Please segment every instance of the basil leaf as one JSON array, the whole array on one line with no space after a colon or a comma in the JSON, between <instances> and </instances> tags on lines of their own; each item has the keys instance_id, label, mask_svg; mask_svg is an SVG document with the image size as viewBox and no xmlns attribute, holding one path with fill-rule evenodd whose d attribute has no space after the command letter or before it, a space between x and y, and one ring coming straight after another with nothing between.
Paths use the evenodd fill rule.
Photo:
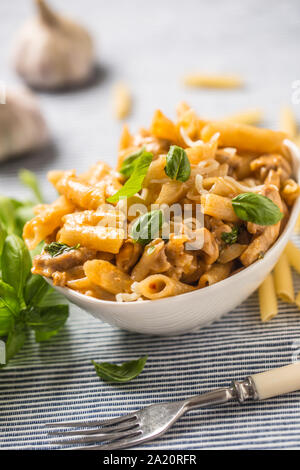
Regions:
<instances>
[{"instance_id":1,"label":"basil leaf","mask_svg":"<svg viewBox=\"0 0 300 470\"><path fill-rule=\"evenodd\" d=\"M53 336L57 335L58 331L59 330L55 330L47 332L41 331L35 331L35 338L36 342L40 343L41 342L47 341L53 337Z\"/></svg>"},{"instance_id":2,"label":"basil leaf","mask_svg":"<svg viewBox=\"0 0 300 470\"><path fill-rule=\"evenodd\" d=\"M56 306L42 307L35 307L30 309L26 311L25 317L27 325L35 331L46 333L51 332L57 332L65 323L68 317L68 305L54 305Z\"/></svg>"},{"instance_id":3,"label":"basil leaf","mask_svg":"<svg viewBox=\"0 0 300 470\"><path fill-rule=\"evenodd\" d=\"M12 315L17 316L20 310L20 305L14 288L6 283L2 280L0 278L0 310L1 308L5 308L10 311Z\"/></svg>"},{"instance_id":4,"label":"basil leaf","mask_svg":"<svg viewBox=\"0 0 300 470\"><path fill-rule=\"evenodd\" d=\"M143 182L153 158L153 154L145 151L136 159L133 171L130 177L125 183L123 187L116 193L112 196L107 199L108 203L113 203L117 202L122 197L128 198L134 195L141 190Z\"/></svg>"},{"instance_id":5,"label":"basil leaf","mask_svg":"<svg viewBox=\"0 0 300 470\"><path fill-rule=\"evenodd\" d=\"M19 178L20 180L23 184L31 189L34 195L36 200L38 203L42 203L43 199L39 185L36 175L32 172L26 169L22 169L19 173Z\"/></svg>"},{"instance_id":6,"label":"basil leaf","mask_svg":"<svg viewBox=\"0 0 300 470\"><path fill-rule=\"evenodd\" d=\"M14 287L18 298L21 303L21 307L24 308L24 304L23 289L30 272L32 265L30 254L22 239L13 234L7 237L4 243L1 262L2 262L2 275L3 281Z\"/></svg>"},{"instance_id":7,"label":"basil leaf","mask_svg":"<svg viewBox=\"0 0 300 470\"><path fill-rule=\"evenodd\" d=\"M80 246L80 244L71 247L65 244L60 243L56 242L52 242L44 247L44 251L45 251L50 254L51 257L56 257L66 252L68 252L79 248Z\"/></svg>"},{"instance_id":8,"label":"basil leaf","mask_svg":"<svg viewBox=\"0 0 300 470\"><path fill-rule=\"evenodd\" d=\"M130 236L136 241L142 245L146 245L153 239L157 237L162 226L163 222L163 214L161 210L154 210L140 216L132 225L131 230Z\"/></svg>"},{"instance_id":9,"label":"basil leaf","mask_svg":"<svg viewBox=\"0 0 300 470\"><path fill-rule=\"evenodd\" d=\"M20 310L20 306L14 289L0 279L0 337L8 335L14 324L16 318Z\"/></svg>"},{"instance_id":10,"label":"basil leaf","mask_svg":"<svg viewBox=\"0 0 300 470\"><path fill-rule=\"evenodd\" d=\"M66 298L61 294L57 291L51 288L41 300L38 304L39 307L50 307L58 305L64 305L68 306L68 302Z\"/></svg>"},{"instance_id":11,"label":"basil leaf","mask_svg":"<svg viewBox=\"0 0 300 470\"><path fill-rule=\"evenodd\" d=\"M166 158L166 166L164 169L167 176L174 180L184 182L188 180L190 176L191 170L190 163L186 153L184 149L178 146L174 145L170 147L170 148Z\"/></svg>"},{"instance_id":12,"label":"basil leaf","mask_svg":"<svg viewBox=\"0 0 300 470\"><path fill-rule=\"evenodd\" d=\"M4 196L0 196L0 221L3 226L8 233L13 233L15 229L15 206L12 199L9 198Z\"/></svg>"},{"instance_id":13,"label":"basil leaf","mask_svg":"<svg viewBox=\"0 0 300 470\"><path fill-rule=\"evenodd\" d=\"M145 150L144 146L143 148L136 152L130 155L126 158L124 160L119 171L122 174L127 178L129 178L132 173L134 169L135 165L137 159L142 156L145 151Z\"/></svg>"},{"instance_id":14,"label":"basil leaf","mask_svg":"<svg viewBox=\"0 0 300 470\"><path fill-rule=\"evenodd\" d=\"M231 232L222 232L221 237L222 241L227 244L231 245L237 242L238 236L239 231L238 226L234 226Z\"/></svg>"},{"instance_id":15,"label":"basil leaf","mask_svg":"<svg viewBox=\"0 0 300 470\"><path fill-rule=\"evenodd\" d=\"M0 221L0 257L2 252L5 239L6 239L7 233L2 223Z\"/></svg>"},{"instance_id":16,"label":"basil leaf","mask_svg":"<svg viewBox=\"0 0 300 470\"><path fill-rule=\"evenodd\" d=\"M133 360L128 362L124 362L121 366L105 362L101 363L97 363L93 360L92 363L94 365L97 375L105 381L121 383L129 382L140 374L144 368L147 360L148 356L146 355L137 360Z\"/></svg>"},{"instance_id":17,"label":"basil leaf","mask_svg":"<svg viewBox=\"0 0 300 470\"><path fill-rule=\"evenodd\" d=\"M282 219L283 215L279 208L272 200L265 196L250 192L240 194L232 199L232 204L234 211L238 217L242 220L264 226L269 225L274 225Z\"/></svg>"},{"instance_id":18,"label":"basil leaf","mask_svg":"<svg viewBox=\"0 0 300 470\"><path fill-rule=\"evenodd\" d=\"M26 339L26 335L27 331L26 326L21 320L20 322L16 323L9 333L6 342L6 364L8 363L10 359L18 353L24 344ZM0 365L0 369L6 365Z\"/></svg>"},{"instance_id":19,"label":"basil leaf","mask_svg":"<svg viewBox=\"0 0 300 470\"><path fill-rule=\"evenodd\" d=\"M31 306L38 306L39 303L50 288L49 284L44 280L44 278L38 275L31 274L27 280L24 290L24 298L26 305Z\"/></svg>"}]
</instances>

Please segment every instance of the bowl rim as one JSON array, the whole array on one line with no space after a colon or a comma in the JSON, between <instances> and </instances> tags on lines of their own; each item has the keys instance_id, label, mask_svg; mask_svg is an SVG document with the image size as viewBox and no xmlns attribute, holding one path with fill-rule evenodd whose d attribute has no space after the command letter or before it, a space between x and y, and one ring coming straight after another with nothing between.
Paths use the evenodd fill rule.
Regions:
<instances>
[{"instance_id":1,"label":"bowl rim","mask_svg":"<svg viewBox=\"0 0 300 470\"><path fill-rule=\"evenodd\" d=\"M276 249L290 233L294 227L299 213L300 205L300 198L299 196L294 204L288 221L282 233L275 242L262 259L256 261L249 266L223 280L202 289L197 289L193 291L173 296L160 299L148 299L141 302L135 301L127 301L121 302L98 299L93 297L90 297L64 286L54 286L53 281L49 278L44 278L52 287L59 290L63 295L66 290L70 296L77 298L85 302L101 306L107 305L114 306L119 309L122 305L128 307L129 304L133 308L139 308L145 303L149 304L155 302L156 305L159 301L160 304L176 301L178 298L185 299L190 296L202 293L202 294L216 290L225 286L234 280L242 279L244 276L255 269L259 269L259 266L271 257L273 253ZM297 172L295 171L296 180L299 185L300 179L300 151L294 142L289 139L285 139L284 144L291 156L293 164L298 160L298 167Z\"/></svg>"}]
</instances>

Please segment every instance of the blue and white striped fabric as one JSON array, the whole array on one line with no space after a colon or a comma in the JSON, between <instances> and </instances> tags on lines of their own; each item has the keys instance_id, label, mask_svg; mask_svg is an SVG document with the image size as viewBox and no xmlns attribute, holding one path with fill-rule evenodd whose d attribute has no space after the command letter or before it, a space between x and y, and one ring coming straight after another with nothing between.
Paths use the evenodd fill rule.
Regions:
<instances>
[{"instance_id":1,"label":"blue and white striped fabric","mask_svg":"<svg viewBox=\"0 0 300 470\"><path fill-rule=\"evenodd\" d=\"M240 379L251 373L288 364L300 354L300 312L293 306L281 303L279 315L270 323L262 324L259 319L259 307L256 293L238 308L225 316L218 322L196 333L175 337L149 337L118 330L95 320L86 314L72 307L72 315L66 327L55 340L42 345L35 344L33 340L29 340L23 350L0 375L0 449L54 449L43 426L46 422L75 419L82 420L115 417L155 402L180 399L226 385L233 379ZM259 449L300 448L300 392L266 401L241 405L234 403L209 409L196 410L186 415L162 438L141 447L151 449ZM130 384L112 385L102 382L96 375L90 360L119 362L136 358L147 353L149 358L143 373ZM300 276L294 281L300 289Z\"/></svg>"}]
</instances>

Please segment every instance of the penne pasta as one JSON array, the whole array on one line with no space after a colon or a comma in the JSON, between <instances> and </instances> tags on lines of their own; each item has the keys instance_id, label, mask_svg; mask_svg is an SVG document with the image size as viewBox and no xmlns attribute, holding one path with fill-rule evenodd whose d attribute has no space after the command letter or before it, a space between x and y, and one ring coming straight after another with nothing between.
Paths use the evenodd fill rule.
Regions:
<instances>
[{"instance_id":1,"label":"penne pasta","mask_svg":"<svg viewBox=\"0 0 300 470\"><path fill-rule=\"evenodd\" d=\"M244 83L241 77L233 75L211 75L199 74L195 73L191 74L185 76L183 80L185 85L194 87L215 88L238 88L243 87Z\"/></svg>"},{"instance_id":2,"label":"penne pasta","mask_svg":"<svg viewBox=\"0 0 300 470\"><path fill-rule=\"evenodd\" d=\"M234 147L242 151L257 153L283 153L283 141L287 136L285 133L246 125L232 122L210 122L201 130L201 137L205 142L209 141L214 134L219 133L219 145L222 147Z\"/></svg>"},{"instance_id":3,"label":"penne pasta","mask_svg":"<svg viewBox=\"0 0 300 470\"><path fill-rule=\"evenodd\" d=\"M280 115L280 130L281 130L286 133L289 137L293 139L296 137L297 131L297 125L294 113L291 107L287 106L285 106L281 108Z\"/></svg>"},{"instance_id":4,"label":"penne pasta","mask_svg":"<svg viewBox=\"0 0 300 470\"><path fill-rule=\"evenodd\" d=\"M201 288L209 286L224 279L228 277L231 271L232 267L232 263L223 264L219 264L215 263L209 270L200 277L198 285Z\"/></svg>"},{"instance_id":5,"label":"penne pasta","mask_svg":"<svg viewBox=\"0 0 300 470\"><path fill-rule=\"evenodd\" d=\"M284 252L279 259L274 269L274 277L276 293L282 300L290 303L294 302L294 291L292 277L287 255Z\"/></svg>"},{"instance_id":6,"label":"penne pasta","mask_svg":"<svg viewBox=\"0 0 300 470\"><path fill-rule=\"evenodd\" d=\"M262 121L263 117L263 112L262 110L257 108L258 109L250 109L238 112L231 115L225 116L223 120L229 122L233 122L242 124L253 125L257 125Z\"/></svg>"},{"instance_id":7,"label":"penne pasta","mask_svg":"<svg viewBox=\"0 0 300 470\"><path fill-rule=\"evenodd\" d=\"M276 296L275 290L274 281L272 274L270 273L263 282L260 286L258 290L259 296L260 309L260 313L261 321L265 322L269 321L277 315L278 311L277 301Z\"/></svg>"},{"instance_id":8,"label":"penne pasta","mask_svg":"<svg viewBox=\"0 0 300 470\"><path fill-rule=\"evenodd\" d=\"M176 280L162 274L156 274L147 277L143 280L137 284L139 284L135 287L142 296L148 299L154 300L159 299L166 297L177 295L184 293L193 291L195 288L186 284L180 282Z\"/></svg>"},{"instance_id":9,"label":"penne pasta","mask_svg":"<svg viewBox=\"0 0 300 470\"><path fill-rule=\"evenodd\" d=\"M131 293L131 286L133 282L129 275L125 273L109 262L102 260L92 260L86 262L83 267L88 280L100 287L106 291L112 294L117 294L120 292Z\"/></svg>"},{"instance_id":10,"label":"penne pasta","mask_svg":"<svg viewBox=\"0 0 300 470\"><path fill-rule=\"evenodd\" d=\"M58 235L58 242L71 246L75 246L78 244L86 246L87 248L105 252L113 253L115 254L119 252L125 237L124 230L111 227L93 226L83 225L81 226L65 224L59 232Z\"/></svg>"},{"instance_id":11,"label":"penne pasta","mask_svg":"<svg viewBox=\"0 0 300 470\"><path fill-rule=\"evenodd\" d=\"M234 211L232 206L231 199L215 194L203 194L201 197L201 203L203 212L205 215L209 215L217 219L222 220L229 222L237 222L238 218Z\"/></svg>"},{"instance_id":12,"label":"penne pasta","mask_svg":"<svg viewBox=\"0 0 300 470\"><path fill-rule=\"evenodd\" d=\"M116 119L122 120L130 114L132 104L132 100L130 91L128 87L125 83L120 82L115 85L113 89L113 112Z\"/></svg>"},{"instance_id":13,"label":"penne pasta","mask_svg":"<svg viewBox=\"0 0 300 470\"><path fill-rule=\"evenodd\" d=\"M293 241L289 241L286 246L285 250L284 251L287 257L289 263L299 274L300 272L300 249L294 245Z\"/></svg>"}]
</instances>

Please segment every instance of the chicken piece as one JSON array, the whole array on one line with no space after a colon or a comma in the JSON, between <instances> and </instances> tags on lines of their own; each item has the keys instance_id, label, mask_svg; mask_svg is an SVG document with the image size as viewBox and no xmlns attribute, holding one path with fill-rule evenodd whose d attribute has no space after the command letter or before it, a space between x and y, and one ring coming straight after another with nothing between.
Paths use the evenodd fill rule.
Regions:
<instances>
[{"instance_id":1,"label":"chicken piece","mask_svg":"<svg viewBox=\"0 0 300 470\"><path fill-rule=\"evenodd\" d=\"M171 265L171 267L167 274L177 279L181 279L183 275L187 278L193 275L198 268L197 257L193 254L188 254L185 250L185 242L187 242L188 238L184 236L178 237L171 233L169 242L166 244L165 251L167 258Z\"/></svg>"},{"instance_id":2,"label":"chicken piece","mask_svg":"<svg viewBox=\"0 0 300 470\"><path fill-rule=\"evenodd\" d=\"M248 266L258 259L258 258L263 256L268 249L275 241L278 237L280 232L281 220L279 222L273 225L263 227L263 231L258 233L254 238L246 250L242 254L239 258L244 266ZM272 184L264 189L264 195L269 198L279 207L282 212L283 209L283 205L278 191ZM254 230L255 223L252 228Z\"/></svg>"},{"instance_id":3,"label":"chicken piece","mask_svg":"<svg viewBox=\"0 0 300 470\"><path fill-rule=\"evenodd\" d=\"M49 253L44 252L40 255L38 255L34 258L33 263L32 273L41 275L47 277L51 277L54 272L58 271L63 272L75 267L75 266L82 265L85 261L96 258L96 251L83 247L64 252L60 255L53 257Z\"/></svg>"},{"instance_id":4,"label":"chicken piece","mask_svg":"<svg viewBox=\"0 0 300 470\"><path fill-rule=\"evenodd\" d=\"M129 272L132 267L136 264L143 250L142 246L138 243L134 243L132 240L128 239L124 243L119 252L116 256L116 264L119 269L127 273Z\"/></svg>"},{"instance_id":5,"label":"chicken piece","mask_svg":"<svg viewBox=\"0 0 300 470\"><path fill-rule=\"evenodd\" d=\"M131 273L131 277L133 280L138 282L144 279L151 274L163 273L169 270L171 266L167 259L165 252L165 242L161 239L157 238L146 245L142 256L138 263L136 264Z\"/></svg>"},{"instance_id":6,"label":"chicken piece","mask_svg":"<svg viewBox=\"0 0 300 470\"><path fill-rule=\"evenodd\" d=\"M270 170L276 170L280 178L281 182L282 182L289 178L292 173L291 165L284 157L279 154L272 154L268 155L263 155L257 158L250 163L251 171L258 173L261 179L264 180Z\"/></svg>"}]
</instances>

